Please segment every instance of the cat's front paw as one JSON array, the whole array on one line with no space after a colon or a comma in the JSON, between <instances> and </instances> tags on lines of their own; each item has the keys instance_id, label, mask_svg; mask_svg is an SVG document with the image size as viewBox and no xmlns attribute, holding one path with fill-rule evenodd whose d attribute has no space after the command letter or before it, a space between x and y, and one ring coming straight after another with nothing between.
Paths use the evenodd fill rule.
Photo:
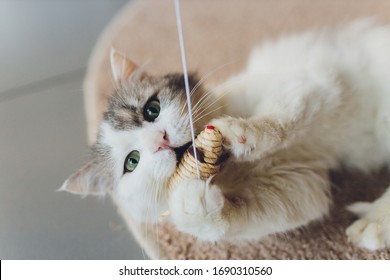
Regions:
<instances>
[{"instance_id":1,"label":"cat's front paw","mask_svg":"<svg viewBox=\"0 0 390 280\"><path fill-rule=\"evenodd\" d=\"M170 196L169 203L171 215L173 222L180 231L188 233L197 237L203 240L212 241L216 241L223 238L228 228L228 223L223 214L223 211L225 203L225 198L219 187L215 185L211 185L207 182L196 179L190 179L182 182L173 189Z\"/></svg>"},{"instance_id":2,"label":"cat's front paw","mask_svg":"<svg viewBox=\"0 0 390 280\"><path fill-rule=\"evenodd\" d=\"M374 250L386 248L390 248L390 213L386 211L381 211L372 207L373 203L359 202L351 205L347 207L347 209L361 217L351 225L347 228L346 232L349 241L360 247L365 248L370 250Z\"/></svg>"},{"instance_id":3,"label":"cat's front paw","mask_svg":"<svg viewBox=\"0 0 390 280\"><path fill-rule=\"evenodd\" d=\"M248 125L244 119L240 119L231 117L225 117L223 118L215 119L211 121L211 124L219 129L223 137L223 144L225 149L227 150L237 159L245 160L255 150L256 146L256 134L252 127Z\"/></svg>"}]
</instances>

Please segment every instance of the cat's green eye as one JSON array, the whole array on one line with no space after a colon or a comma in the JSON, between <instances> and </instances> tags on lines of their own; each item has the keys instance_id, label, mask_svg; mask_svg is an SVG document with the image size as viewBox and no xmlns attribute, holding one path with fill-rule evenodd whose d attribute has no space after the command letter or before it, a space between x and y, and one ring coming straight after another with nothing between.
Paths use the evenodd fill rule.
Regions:
<instances>
[{"instance_id":1,"label":"cat's green eye","mask_svg":"<svg viewBox=\"0 0 390 280\"><path fill-rule=\"evenodd\" d=\"M149 100L151 101L147 102L144 108L144 116L147 121L152 122L159 116L161 108L160 107L160 102L157 100Z\"/></svg>"},{"instance_id":2,"label":"cat's green eye","mask_svg":"<svg viewBox=\"0 0 390 280\"><path fill-rule=\"evenodd\" d=\"M140 158L140 155L138 151L133 151L129 153L129 154L126 158L124 165L124 173L131 172L133 172L137 166L139 162Z\"/></svg>"}]
</instances>

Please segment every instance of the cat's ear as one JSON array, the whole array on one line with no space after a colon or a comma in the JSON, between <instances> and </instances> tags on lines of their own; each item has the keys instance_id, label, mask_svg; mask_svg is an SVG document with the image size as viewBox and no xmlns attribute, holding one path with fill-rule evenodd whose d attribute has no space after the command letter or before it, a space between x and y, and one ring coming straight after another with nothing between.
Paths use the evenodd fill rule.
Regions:
<instances>
[{"instance_id":1,"label":"cat's ear","mask_svg":"<svg viewBox=\"0 0 390 280\"><path fill-rule=\"evenodd\" d=\"M136 71L139 68L138 65L119 52L113 48L111 48L110 57L110 61L112 74L116 83L121 83L119 82L127 81Z\"/></svg>"},{"instance_id":2,"label":"cat's ear","mask_svg":"<svg viewBox=\"0 0 390 280\"><path fill-rule=\"evenodd\" d=\"M91 195L97 195L101 196L106 194L108 190L112 188L113 184L111 176L104 171L97 162L97 160L92 160L72 175L66 180L62 186L58 191L66 191L71 193L80 195L84 196Z\"/></svg>"}]
</instances>

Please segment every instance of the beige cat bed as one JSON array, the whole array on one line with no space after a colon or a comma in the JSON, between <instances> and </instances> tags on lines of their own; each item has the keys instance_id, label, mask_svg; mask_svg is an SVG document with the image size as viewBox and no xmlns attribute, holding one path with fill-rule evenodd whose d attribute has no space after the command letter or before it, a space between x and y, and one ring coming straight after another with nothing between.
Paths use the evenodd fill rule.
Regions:
<instances>
[{"instance_id":1,"label":"beige cat bed","mask_svg":"<svg viewBox=\"0 0 390 280\"><path fill-rule=\"evenodd\" d=\"M336 1L318 0L252 0L243 1L231 0L181 0L184 35L186 43L187 59L189 69L198 71L201 77L222 66L207 79L206 86L210 87L243 68L252 47L258 43L277 36L310 28L345 22L359 17L376 16L385 20L390 20L390 2L386 0L371 1L353 0ZM332 174L333 182L332 192L335 202L329 217L324 220L282 235L272 236L263 241L234 244L222 242L217 244L205 243L185 234L179 233L169 223L159 226L137 226L119 209L130 230L149 256L156 259L390 259L390 249L372 252L356 248L348 242L344 232L346 228L356 218L344 209L345 205L359 200L372 201L382 193L390 181L390 174L384 171L370 176L345 171ZM109 50L112 46L124 53L140 64L147 63L147 69L153 74L163 74L173 71L181 71L181 64L173 1L147 0L130 2L112 22L102 35L92 54L85 81L85 94L89 142L93 142L96 136L97 128L104 110L107 98L114 88L109 68Z\"/></svg>"}]
</instances>

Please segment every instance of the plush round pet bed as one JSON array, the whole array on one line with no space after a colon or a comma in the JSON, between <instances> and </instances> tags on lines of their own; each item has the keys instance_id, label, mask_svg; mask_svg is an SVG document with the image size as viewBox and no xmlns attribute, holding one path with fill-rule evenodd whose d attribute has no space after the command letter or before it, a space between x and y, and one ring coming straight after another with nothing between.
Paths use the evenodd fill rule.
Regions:
<instances>
[{"instance_id":1,"label":"plush round pet bed","mask_svg":"<svg viewBox=\"0 0 390 280\"><path fill-rule=\"evenodd\" d=\"M348 0L341 1L311 0L270 1L264 0L243 1L229 0L202 0L192 1L181 0L183 27L186 44L188 69L197 71L201 77L224 65L206 80L206 86L211 87L244 67L247 58L253 46L265 40L311 28L338 24L358 18L375 16L385 21L390 21L390 1ZM322 221L313 223L305 227L287 233L269 237L261 241L239 243L206 243L179 232L169 223L158 225L137 225L118 207L119 211L131 232L149 256L154 259L390 259L390 250L370 251L359 249L348 242L344 230L357 218L345 210L345 206L356 201L372 201L380 195L390 183L390 174L385 171L380 171L375 174L366 175L351 171L332 172L334 205L329 216ZM89 144L93 143L96 137L97 129L106 105L107 98L113 90L113 85L109 65L109 51L112 46L139 64L146 64L146 69L153 74L163 74L173 71L181 71L181 64L173 1L149 0L130 1L105 30L92 53L85 80L85 99L87 118Z\"/></svg>"}]
</instances>

